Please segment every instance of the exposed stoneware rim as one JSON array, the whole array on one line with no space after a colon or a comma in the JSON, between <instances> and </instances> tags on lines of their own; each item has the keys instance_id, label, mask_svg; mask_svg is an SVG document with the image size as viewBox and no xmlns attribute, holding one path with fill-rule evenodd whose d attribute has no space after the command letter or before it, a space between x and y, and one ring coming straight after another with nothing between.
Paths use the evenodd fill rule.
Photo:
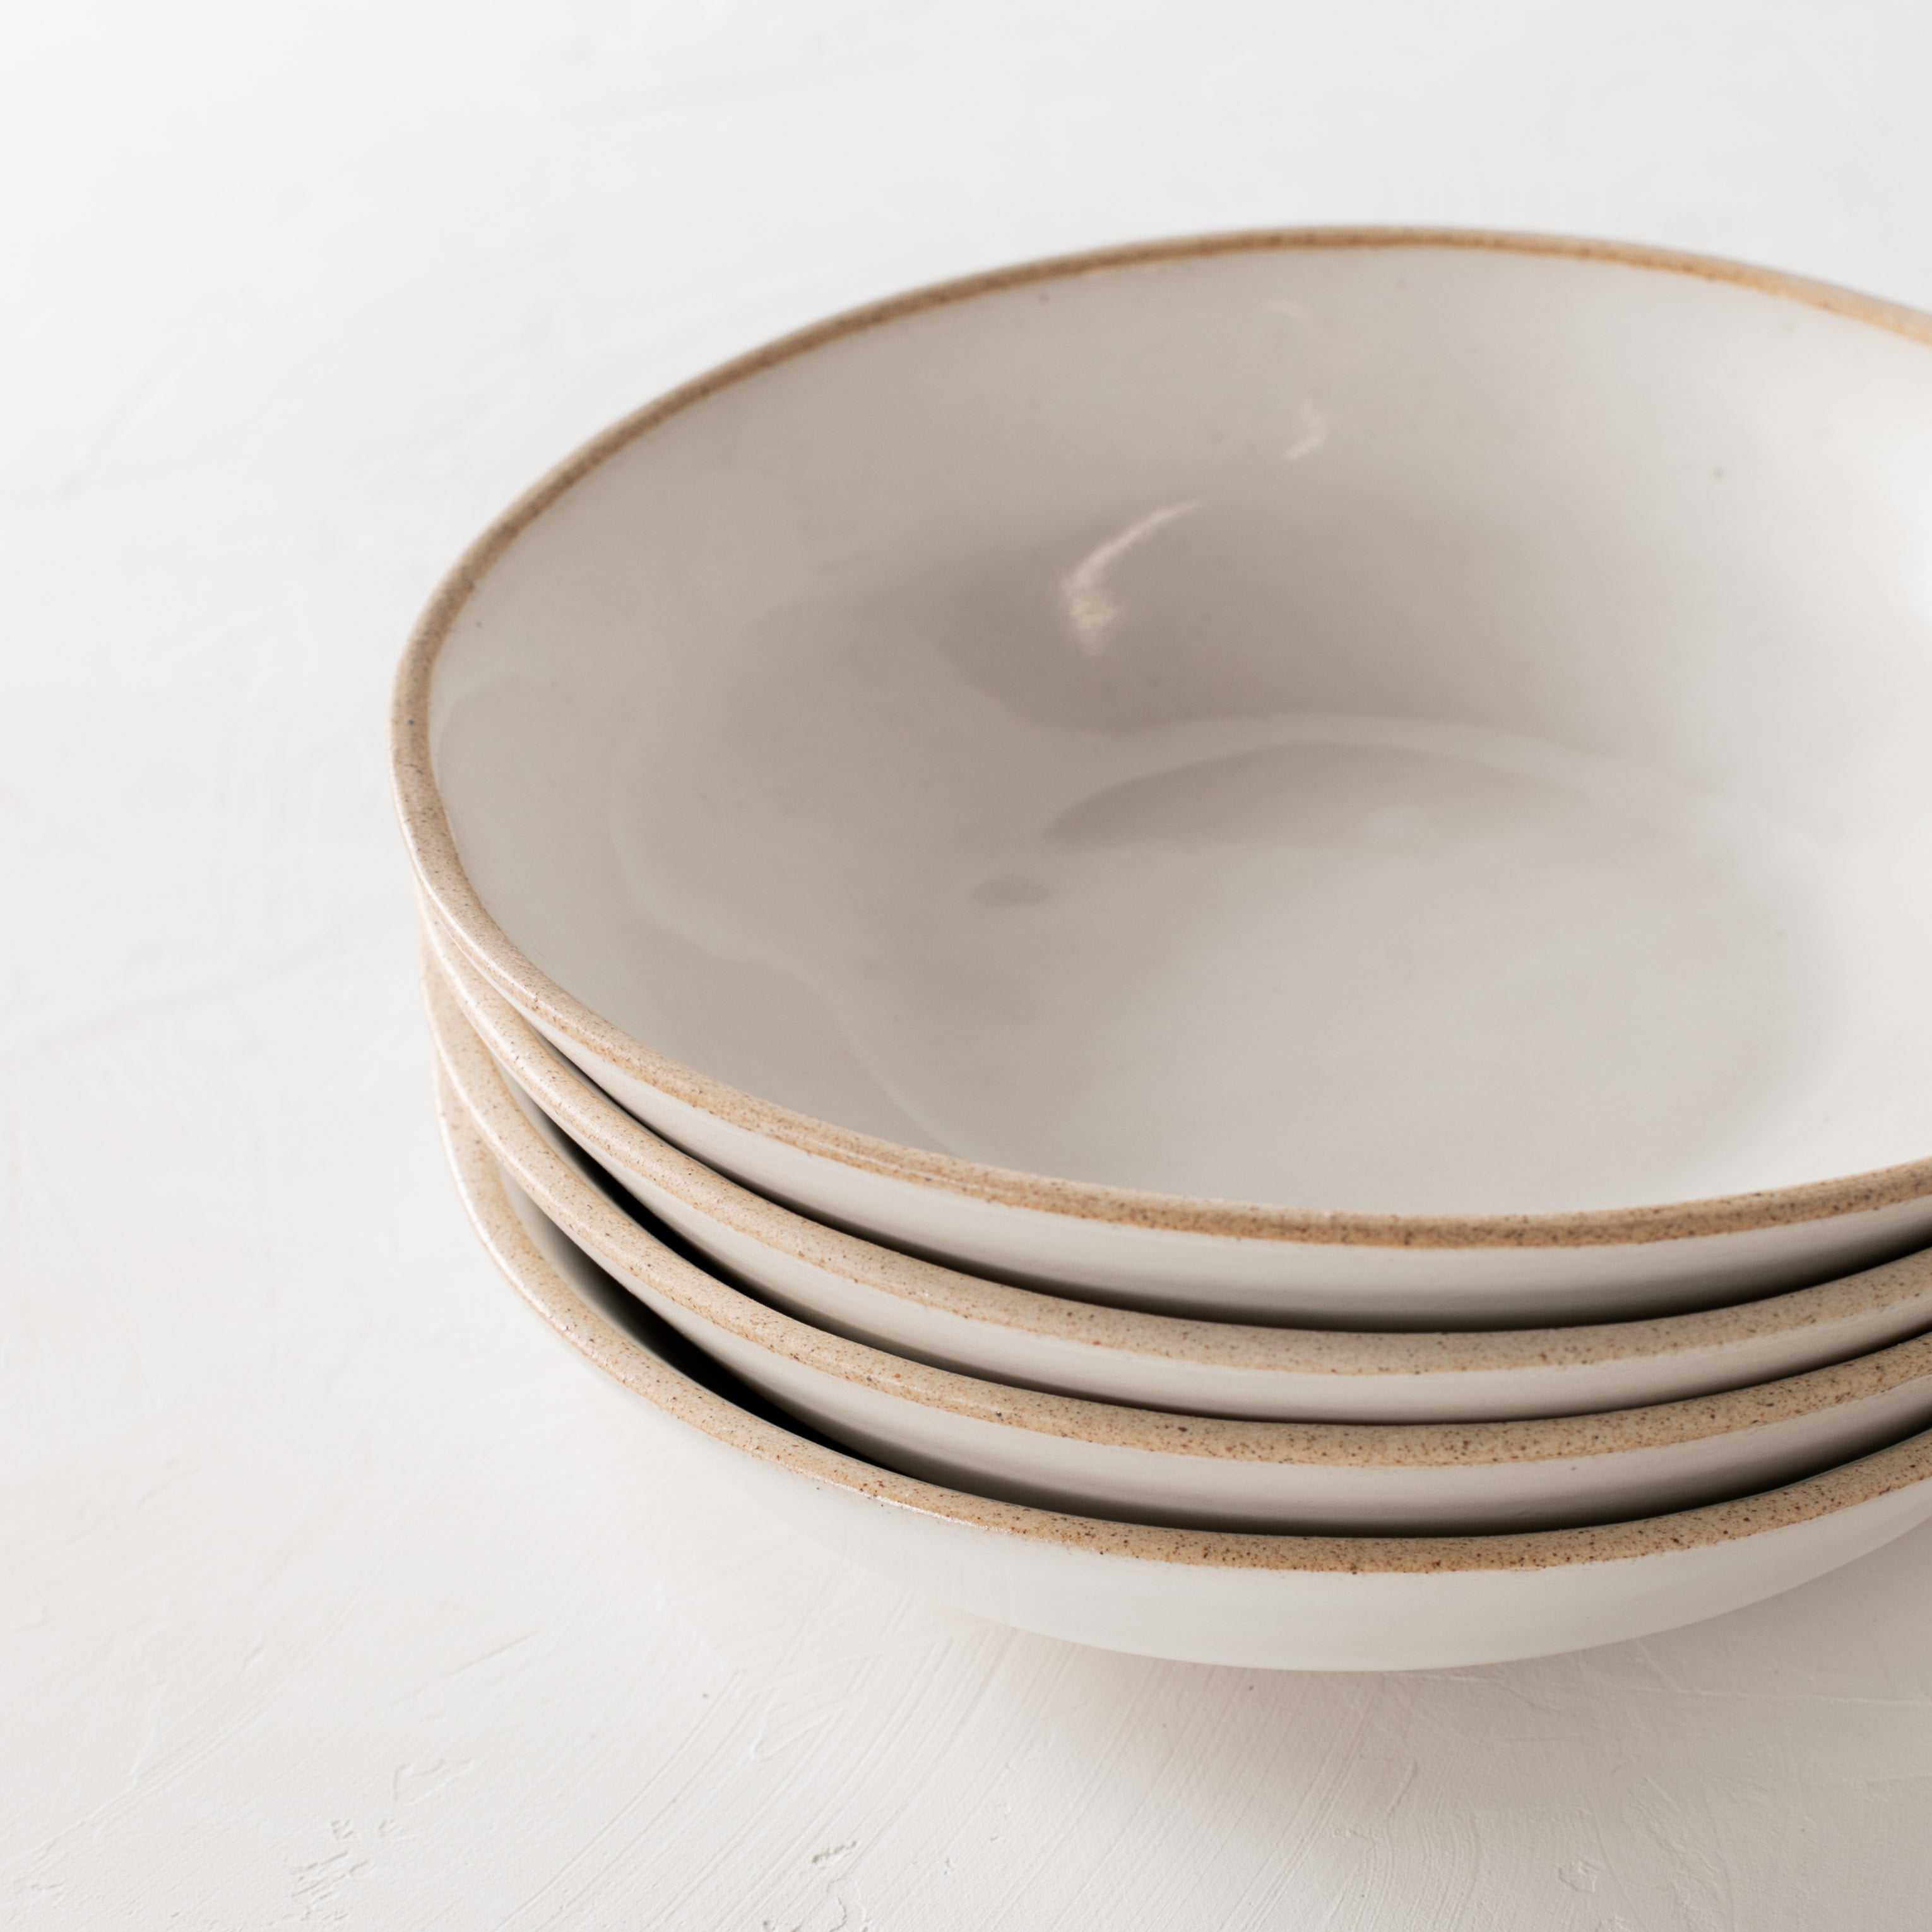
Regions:
<instances>
[{"instance_id":1,"label":"exposed stoneware rim","mask_svg":"<svg viewBox=\"0 0 1932 1932\"><path fill-rule=\"evenodd\" d=\"M1140 1357L1344 1378L1570 1367L1721 1350L1772 1335L1792 1333L1927 1298L1932 1288L1932 1249L1813 1287L1696 1313L1580 1327L1436 1332L1301 1329L1178 1317L1076 1300L965 1274L887 1248L812 1220L742 1186L670 1145L623 1111L548 1045L456 949L432 912L424 912L428 971L440 976L490 1053L520 1086L596 1157L644 1176L704 1214L772 1248L910 1303L979 1322Z\"/></svg>"},{"instance_id":2,"label":"exposed stoneware rim","mask_svg":"<svg viewBox=\"0 0 1932 1932\"><path fill-rule=\"evenodd\" d=\"M1192 1233L1303 1244L1424 1248L1559 1247L1642 1244L1821 1220L1886 1207L1932 1193L1932 1156L1846 1177L1686 1202L1559 1213L1468 1215L1372 1213L1228 1202L1108 1186L998 1168L856 1132L758 1098L669 1058L611 1024L544 973L503 933L471 884L458 854L435 778L429 735L431 688L439 652L476 589L524 530L610 457L710 395L845 338L932 310L1042 282L1246 252L1431 248L1584 260L1724 283L1793 301L1932 346L1932 316L1856 292L1776 271L1680 251L1588 238L1444 229L1336 227L1246 232L1156 241L1019 265L920 289L836 316L722 364L625 418L580 448L495 520L440 585L412 634L398 673L392 713L392 779L404 834L422 889L479 970L526 1012L632 1077L735 1126L837 1163L959 1196L1084 1220Z\"/></svg>"},{"instance_id":3,"label":"exposed stoneware rim","mask_svg":"<svg viewBox=\"0 0 1932 1932\"><path fill-rule=\"evenodd\" d=\"M970 1529L1129 1561L1218 1569L1384 1574L1534 1570L1644 1560L1774 1532L1893 1494L1932 1478L1932 1432L1793 1484L1740 1500L1637 1521L1586 1528L1466 1537L1389 1538L1293 1535L1174 1528L1084 1518L973 1496L892 1473L794 1433L746 1410L680 1372L588 1302L538 1248L519 1217L489 1147L439 1070L438 1092L443 1136L463 1203L484 1244L526 1303L580 1356L636 1396L725 1446L817 1485L837 1489L887 1508L950 1521Z\"/></svg>"},{"instance_id":4,"label":"exposed stoneware rim","mask_svg":"<svg viewBox=\"0 0 1932 1932\"><path fill-rule=\"evenodd\" d=\"M444 1076L500 1163L544 1214L601 1264L623 1270L698 1319L809 1371L934 1410L1045 1436L1135 1451L1231 1462L1384 1469L1495 1466L1610 1456L1748 1432L1874 1396L1932 1376L1932 1335L1922 1336L1822 1370L1715 1394L1644 1407L1527 1420L1360 1424L1249 1420L1182 1414L1012 1387L910 1360L810 1325L750 1296L666 1246L556 1150L529 1118L484 1046L432 970L424 976L432 1030Z\"/></svg>"}]
</instances>

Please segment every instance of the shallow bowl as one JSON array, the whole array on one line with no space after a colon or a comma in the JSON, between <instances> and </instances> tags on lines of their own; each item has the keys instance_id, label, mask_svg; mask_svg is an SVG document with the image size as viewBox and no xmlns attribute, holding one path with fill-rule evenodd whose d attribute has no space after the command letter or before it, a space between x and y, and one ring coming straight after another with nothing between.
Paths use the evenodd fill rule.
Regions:
<instances>
[{"instance_id":1,"label":"shallow bowl","mask_svg":"<svg viewBox=\"0 0 1932 1932\"><path fill-rule=\"evenodd\" d=\"M1271 1328L1181 1318L1072 1300L962 1274L817 1223L746 1190L672 1147L613 1103L542 1040L456 951L432 917L425 924L432 1004L448 997L522 1094L638 1203L732 1277L800 1319L896 1354L1004 1382L1118 1403L1238 1418L1379 1422L1523 1418L1657 1404L1790 1376L1870 1352L1932 1327L1932 1254L1924 1251L1859 1274L1738 1306L1636 1322L1540 1330L1366 1333Z\"/></svg>"},{"instance_id":2,"label":"shallow bowl","mask_svg":"<svg viewBox=\"0 0 1932 1932\"><path fill-rule=\"evenodd\" d=\"M1396 1533L1496 1531L1616 1520L1740 1496L1868 1452L1932 1423L1932 1336L1806 1375L1688 1402L1573 1418L1423 1425L1232 1420L1105 1404L999 1384L896 1357L806 1324L748 1295L662 1240L597 1185L567 1140L506 1081L478 1036L446 1007L432 1022L445 1074L499 1160L533 1201L598 1263L682 1334L784 1410L898 1470L1015 1501L1149 1522L1218 1527Z\"/></svg>"},{"instance_id":3,"label":"shallow bowl","mask_svg":"<svg viewBox=\"0 0 1932 1932\"><path fill-rule=\"evenodd\" d=\"M996 1622L1112 1650L1240 1667L1350 1670L1456 1667L1538 1656L1652 1634L1761 1600L1856 1559L1932 1517L1932 1436L1924 1436L1796 1484L1739 1502L1606 1528L1479 1538L1364 1538L1232 1534L1090 1520L989 1500L894 1474L841 1452L791 1426L656 1318L563 1235L502 1174L461 1108L445 1095L444 1136L464 1202L484 1244L527 1304L599 1378L626 1390L784 1521L889 1578Z\"/></svg>"},{"instance_id":4,"label":"shallow bowl","mask_svg":"<svg viewBox=\"0 0 1932 1932\"><path fill-rule=\"evenodd\" d=\"M1351 1296L1362 1323L1528 1325L1706 1306L1844 1273L1932 1240L1931 773L1921 741L1932 706L1932 328L1916 314L1762 270L1609 244L1483 235L1318 231L1166 243L985 275L840 317L706 376L598 437L485 532L436 597L398 685L394 769L419 879L478 969L627 1108L704 1161L818 1216L1006 1279L1282 1319Z\"/></svg>"}]
</instances>

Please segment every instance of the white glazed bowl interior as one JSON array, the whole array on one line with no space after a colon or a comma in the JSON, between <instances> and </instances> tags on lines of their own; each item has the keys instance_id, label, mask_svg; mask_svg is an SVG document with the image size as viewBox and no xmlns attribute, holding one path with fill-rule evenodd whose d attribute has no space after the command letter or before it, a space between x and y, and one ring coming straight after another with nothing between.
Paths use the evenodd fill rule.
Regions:
<instances>
[{"instance_id":1,"label":"white glazed bowl interior","mask_svg":"<svg viewBox=\"0 0 1932 1932\"><path fill-rule=\"evenodd\" d=\"M1932 1151L1932 353L1906 334L1742 281L1561 252L1390 244L1231 249L1032 281L920 307L728 382L602 458L494 558L442 646L430 712L436 773L464 868L514 945L596 1013L703 1074L846 1129L1002 1167L1172 1193L1399 1213L1561 1213L1779 1187L1916 1160Z\"/></svg>"}]
</instances>

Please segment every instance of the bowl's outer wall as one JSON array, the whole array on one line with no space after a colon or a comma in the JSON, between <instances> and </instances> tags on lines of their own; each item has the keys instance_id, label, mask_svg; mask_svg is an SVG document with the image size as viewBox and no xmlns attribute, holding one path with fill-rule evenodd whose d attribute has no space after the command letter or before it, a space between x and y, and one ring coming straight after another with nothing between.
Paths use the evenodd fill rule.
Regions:
<instances>
[{"instance_id":1,"label":"bowl's outer wall","mask_svg":"<svg viewBox=\"0 0 1932 1932\"><path fill-rule=\"evenodd\" d=\"M1530 1568L1388 1570L1368 1542L1361 1570L1309 1570L1162 1562L1000 1532L868 1492L860 1466L850 1482L830 1479L780 1452L772 1432L747 1431L722 1402L660 1365L648 1379L626 1373L626 1391L667 1423L674 1403L684 1419L683 1437L784 1520L888 1578L989 1618L1077 1642L1153 1656L1244 1667L1341 1670L1447 1668L1542 1655L1652 1634L1761 1600L1856 1558L1932 1516L1932 1475L1924 1475L1833 1510L1724 1540L1650 1549L1640 1556ZM637 1346L597 1311L596 1294L565 1286L588 1268L579 1251L505 1184L476 1140L446 1120L458 1189L491 1254L580 1360L613 1367L612 1344ZM513 1212L526 1239L517 1250L502 1238L503 1214Z\"/></svg>"}]
</instances>

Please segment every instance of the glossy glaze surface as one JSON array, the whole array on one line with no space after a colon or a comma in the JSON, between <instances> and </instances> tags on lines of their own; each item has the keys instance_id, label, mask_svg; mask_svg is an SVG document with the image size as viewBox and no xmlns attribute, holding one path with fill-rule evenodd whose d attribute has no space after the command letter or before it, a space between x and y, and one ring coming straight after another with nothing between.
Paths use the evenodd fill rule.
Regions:
<instances>
[{"instance_id":1,"label":"glossy glaze surface","mask_svg":"<svg viewBox=\"0 0 1932 1932\"><path fill-rule=\"evenodd\" d=\"M1152 1522L1234 1528L1471 1532L1614 1520L1744 1494L1876 1448L1932 1422L1932 1336L1810 1375L1690 1402L1570 1418L1422 1426L1234 1421L1105 1405L1004 1387L913 1363L832 1335L766 1307L673 1250L610 1199L566 1151L570 1144L505 1082L474 1033L446 1010L432 1021L445 1072L497 1157L532 1198L602 1265L680 1334L785 1410L891 1468L1012 1500Z\"/></svg>"},{"instance_id":2,"label":"glossy glaze surface","mask_svg":"<svg viewBox=\"0 0 1932 1932\"><path fill-rule=\"evenodd\" d=\"M802 1319L896 1354L1021 1386L1208 1415L1365 1421L1456 1420L1568 1414L1659 1402L1787 1376L1872 1350L1932 1326L1932 1255L1919 1254L1861 1275L1736 1307L1639 1323L1538 1330L1359 1334L1187 1321L1073 1301L946 1270L804 1219L694 1162L617 1108L542 1040L458 953L432 915L425 926L432 1002L447 992L510 1079L634 1199L734 1276Z\"/></svg>"},{"instance_id":3,"label":"glossy glaze surface","mask_svg":"<svg viewBox=\"0 0 1932 1932\"><path fill-rule=\"evenodd\" d=\"M1491 1538L1354 1538L1237 1535L1096 1521L989 1501L890 1473L811 1440L755 1412L756 1399L677 1357L681 1344L508 1183L446 1088L443 1129L458 1187L479 1234L524 1299L567 1346L656 1413L694 1430L753 1495L793 1522L885 1575L988 1617L1073 1641L1142 1654L1247 1667L1358 1670L1449 1667L1548 1654L1652 1634L1760 1600L1867 1553L1932 1516L1932 1438L1922 1437L1811 1480L1747 1501L1604 1528Z\"/></svg>"},{"instance_id":4,"label":"glossy glaze surface","mask_svg":"<svg viewBox=\"0 0 1932 1932\"><path fill-rule=\"evenodd\" d=\"M1175 1278L1292 1310L1306 1289L1474 1295L1444 1250L1528 1246L1530 1286L1574 1293L1580 1316L1686 1305L1708 1270L1762 1289L1870 1261L1929 1232L1916 1168L1808 1198L1644 1219L1644 1204L1805 1186L1923 1159L1926 920L1910 880L1932 820L1907 721L1932 692L1917 566L1932 495L1932 362L1904 313L1718 266L1477 240L1298 238L1182 248L921 298L722 376L608 440L488 539L433 612L401 691L403 791L428 887L497 982L652 1124L771 1192L975 1264L1148 1297ZM1244 1222L1150 1196L1282 1201L1366 1217L1636 1213L1616 1234L1263 1226L1261 1257L1228 1246ZM1212 1237L1162 1255L1115 1228ZM1676 1235L1722 1232L1736 1252L1676 1252Z\"/></svg>"}]
</instances>

